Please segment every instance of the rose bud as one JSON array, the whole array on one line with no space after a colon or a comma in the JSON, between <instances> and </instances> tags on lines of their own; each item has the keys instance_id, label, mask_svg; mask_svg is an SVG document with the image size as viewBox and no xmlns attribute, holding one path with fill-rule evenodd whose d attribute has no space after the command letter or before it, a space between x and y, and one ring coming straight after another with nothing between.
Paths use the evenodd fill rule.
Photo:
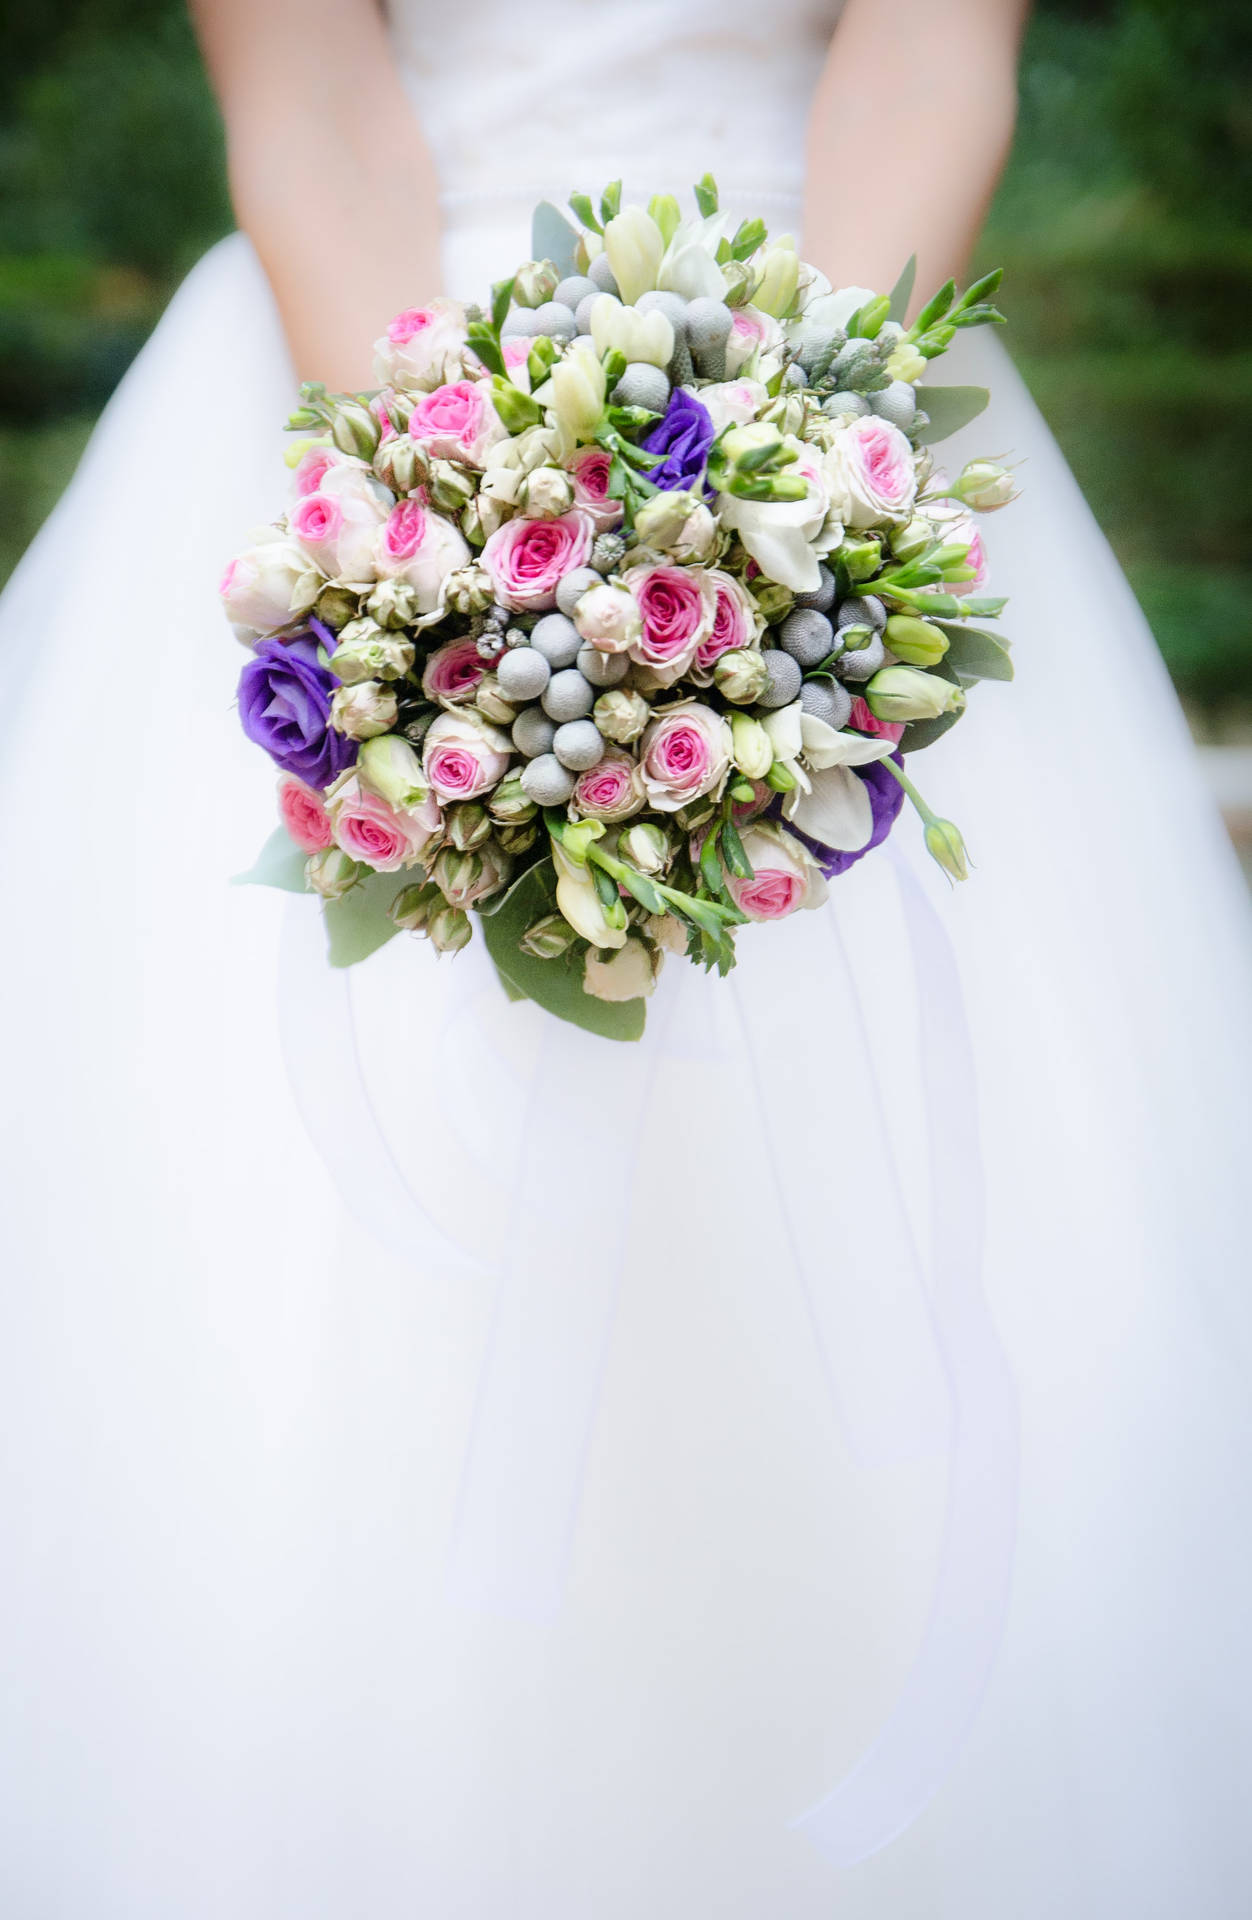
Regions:
<instances>
[{"instance_id":1,"label":"rose bud","mask_svg":"<svg viewBox=\"0 0 1252 1920\"><path fill-rule=\"evenodd\" d=\"M653 991L664 955L636 935L630 935L621 948L605 957L592 948L588 950L584 963L583 984L585 992L602 1000L619 1002L650 995Z\"/></svg>"},{"instance_id":2,"label":"rose bud","mask_svg":"<svg viewBox=\"0 0 1252 1920\"><path fill-rule=\"evenodd\" d=\"M649 719L650 709L646 700L638 693L624 688L612 688L599 696L594 705L592 716L598 729L606 738L621 744L629 743L641 735Z\"/></svg>"},{"instance_id":3,"label":"rose bud","mask_svg":"<svg viewBox=\"0 0 1252 1920\"><path fill-rule=\"evenodd\" d=\"M536 810L535 804L527 795L522 785L520 770L509 773L488 797L486 804L491 818L499 824L508 825L526 822L534 817Z\"/></svg>"},{"instance_id":4,"label":"rose bud","mask_svg":"<svg viewBox=\"0 0 1252 1920\"><path fill-rule=\"evenodd\" d=\"M337 404L331 426L332 437L336 446L343 452L370 461L380 441L380 427L378 422L365 406L357 402L350 401Z\"/></svg>"},{"instance_id":5,"label":"rose bud","mask_svg":"<svg viewBox=\"0 0 1252 1920\"><path fill-rule=\"evenodd\" d=\"M348 623L340 632L337 646L330 659L330 666L342 682L350 685L373 679L389 680L403 677L414 664L414 643L395 633L387 633L370 618L361 618Z\"/></svg>"},{"instance_id":6,"label":"rose bud","mask_svg":"<svg viewBox=\"0 0 1252 1920\"><path fill-rule=\"evenodd\" d=\"M796 597L792 590L777 582L768 580L762 575L752 582L750 588L761 618L768 622L772 622L785 616L795 603Z\"/></svg>"},{"instance_id":7,"label":"rose bud","mask_svg":"<svg viewBox=\"0 0 1252 1920\"><path fill-rule=\"evenodd\" d=\"M378 478L399 496L410 493L425 472L426 461L408 434L398 434L381 443L374 453L373 468Z\"/></svg>"},{"instance_id":8,"label":"rose bud","mask_svg":"<svg viewBox=\"0 0 1252 1920\"><path fill-rule=\"evenodd\" d=\"M326 901L341 899L367 870L337 847L332 847L313 855L306 864L305 873L308 885Z\"/></svg>"},{"instance_id":9,"label":"rose bud","mask_svg":"<svg viewBox=\"0 0 1252 1920\"><path fill-rule=\"evenodd\" d=\"M538 837L539 828L535 821L497 827L496 842L503 853L510 856L518 856L533 847Z\"/></svg>"},{"instance_id":10,"label":"rose bud","mask_svg":"<svg viewBox=\"0 0 1252 1920\"><path fill-rule=\"evenodd\" d=\"M355 618L358 610L358 594L348 589L336 586L328 586L319 594L313 610L317 618L337 633Z\"/></svg>"},{"instance_id":11,"label":"rose bud","mask_svg":"<svg viewBox=\"0 0 1252 1920\"><path fill-rule=\"evenodd\" d=\"M494 672L484 675L476 690L472 704L489 721L495 725L509 728L517 717L517 707L504 696L500 689L498 677Z\"/></svg>"},{"instance_id":12,"label":"rose bud","mask_svg":"<svg viewBox=\"0 0 1252 1920\"><path fill-rule=\"evenodd\" d=\"M455 953L465 947L472 937L472 926L466 913L454 906L446 906L430 917L425 930L439 953Z\"/></svg>"},{"instance_id":13,"label":"rose bud","mask_svg":"<svg viewBox=\"0 0 1252 1920\"><path fill-rule=\"evenodd\" d=\"M587 590L577 601L573 615L574 624L580 636L604 653L620 653L637 643L643 632L642 617L634 597L624 588L601 583Z\"/></svg>"},{"instance_id":14,"label":"rose bud","mask_svg":"<svg viewBox=\"0 0 1252 1920\"><path fill-rule=\"evenodd\" d=\"M530 260L519 268L513 287L513 298L518 306L528 309L536 309L552 300L560 279L559 271L551 260L540 261Z\"/></svg>"},{"instance_id":15,"label":"rose bud","mask_svg":"<svg viewBox=\"0 0 1252 1920\"><path fill-rule=\"evenodd\" d=\"M932 543L935 537L935 530L931 522L922 516L914 516L906 524L891 531L887 537L891 552L899 560L906 562L917 557Z\"/></svg>"},{"instance_id":16,"label":"rose bud","mask_svg":"<svg viewBox=\"0 0 1252 1920\"><path fill-rule=\"evenodd\" d=\"M412 585L400 577L390 577L377 582L365 604L366 613L383 629L399 629L414 623L421 613L420 597Z\"/></svg>"},{"instance_id":17,"label":"rose bud","mask_svg":"<svg viewBox=\"0 0 1252 1920\"><path fill-rule=\"evenodd\" d=\"M714 680L718 689L728 701L741 705L748 705L756 702L769 684L769 672L760 652L753 649L735 649L720 655L714 667Z\"/></svg>"},{"instance_id":18,"label":"rose bud","mask_svg":"<svg viewBox=\"0 0 1252 1920\"><path fill-rule=\"evenodd\" d=\"M561 469L553 466L538 466L523 479L518 491L516 504L519 512L535 519L555 519L567 512L574 503L575 489L570 475Z\"/></svg>"},{"instance_id":19,"label":"rose bud","mask_svg":"<svg viewBox=\"0 0 1252 1920\"><path fill-rule=\"evenodd\" d=\"M450 515L457 514L473 500L476 490L475 483L465 471L448 460L440 458L431 462L429 487L431 500L435 507Z\"/></svg>"},{"instance_id":20,"label":"rose bud","mask_svg":"<svg viewBox=\"0 0 1252 1920\"><path fill-rule=\"evenodd\" d=\"M363 741L388 731L395 722L398 709L395 693L378 680L371 679L337 688L331 702L330 724L349 738Z\"/></svg>"},{"instance_id":21,"label":"rose bud","mask_svg":"<svg viewBox=\"0 0 1252 1920\"><path fill-rule=\"evenodd\" d=\"M415 810L429 800L429 786L424 776L420 760L412 745L400 735L388 733L373 737L363 743L355 770L361 783L399 810Z\"/></svg>"},{"instance_id":22,"label":"rose bud","mask_svg":"<svg viewBox=\"0 0 1252 1920\"><path fill-rule=\"evenodd\" d=\"M485 569L476 562L449 572L444 584L446 606L453 612L469 615L487 610L494 604L494 589L492 581Z\"/></svg>"},{"instance_id":23,"label":"rose bud","mask_svg":"<svg viewBox=\"0 0 1252 1920\"><path fill-rule=\"evenodd\" d=\"M408 885L396 896L388 910L388 916L400 930L414 932L423 931L431 914L443 899L440 890L432 882Z\"/></svg>"},{"instance_id":24,"label":"rose bud","mask_svg":"<svg viewBox=\"0 0 1252 1920\"><path fill-rule=\"evenodd\" d=\"M566 951L576 937L574 930L560 913L552 913L535 922L521 937L519 944L522 950L536 958L544 960L557 958Z\"/></svg>"},{"instance_id":25,"label":"rose bud","mask_svg":"<svg viewBox=\"0 0 1252 1920\"><path fill-rule=\"evenodd\" d=\"M993 511L1008 504L1018 496L1018 490L1009 471L998 463L987 460L976 460L968 463L950 489L950 494L977 511Z\"/></svg>"},{"instance_id":26,"label":"rose bud","mask_svg":"<svg viewBox=\"0 0 1252 1920\"><path fill-rule=\"evenodd\" d=\"M477 802L464 802L450 809L446 817L447 836L455 850L462 852L476 850L491 836L492 822L484 806Z\"/></svg>"}]
</instances>

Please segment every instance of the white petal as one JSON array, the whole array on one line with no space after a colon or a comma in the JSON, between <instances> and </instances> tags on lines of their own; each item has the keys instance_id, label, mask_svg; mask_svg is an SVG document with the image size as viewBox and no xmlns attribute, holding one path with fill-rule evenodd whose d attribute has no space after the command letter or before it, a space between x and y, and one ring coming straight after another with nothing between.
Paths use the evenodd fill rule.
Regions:
<instances>
[{"instance_id":1,"label":"white petal","mask_svg":"<svg viewBox=\"0 0 1252 1920\"><path fill-rule=\"evenodd\" d=\"M835 730L813 715L803 713L801 721L804 758L815 771L840 765L853 766L868 764L885 757L893 750L891 741L882 737L872 737Z\"/></svg>"},{"instance_id":2,"label":"white petal","mask_svg":"<svg viewBox=\"0 0 1252 1920\"><path fill-rule=\"evenodd\" d=\"M795 788L784 800L784 815L800 829L822 844L838 851L859 851L867 845L873 833L873 811L867 787L849 769L838 766L818 772L807 795Z\"/></svg>"},{"instance_id":3,"label":"white petal","mask_svg":"<svg viewBox=\"0 0 1252 1920\"><path fill-rule=\"evenodd\" d=\"M714 258L702 244L694 243L670 250L662 262L658 275L659 289L678 293L687 300L703 297L721 300L725 292L725 279Z\"/></svg>"}]
</instances>

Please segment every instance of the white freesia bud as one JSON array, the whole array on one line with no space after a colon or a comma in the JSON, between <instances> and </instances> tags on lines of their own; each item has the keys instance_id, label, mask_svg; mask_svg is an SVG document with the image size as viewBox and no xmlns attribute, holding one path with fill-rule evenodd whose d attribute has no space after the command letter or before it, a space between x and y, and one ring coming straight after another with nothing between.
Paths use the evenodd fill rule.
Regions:
<instances>
[{"instance_id":1,"label":"white freesia bud","mask_svg":"<svg viewBox=\"0 0 1252 1920\"><path fill-rule=\"evenodd\" d=\"M591 307L591 337L597 351L602 357L612 350L620 351L628 362L645 362L662 369L668 366L674 354L675 338L673 325L664 311L654 308L643 312L623 305L610 294L601 294Z\"/></svg>"},{"instance_id":2,"label":"white freesia bud","mask_svg":"<svg viewBox=\"0 0 1252 1920\"><path fill-rule=\"evenodd\" d=\"M736 768L748 778L754 780L763 779L773 764L775 757L774 748L765 727L759 721L744 713L734 713L730 718L733 746L733 758Z\"/></svg>"},{"instance_id":3,"label":"white freesia bud","mask_svg":"<svg viewBox=\"0 0 1252 1920\"><path fill-rule=\"evenodd\" d=\"M609 221L604 229L604 249L624 302L632 305L642 293L657 287L657 274L665 249L664 238L658 225L642 207L630 206Z\"/></svg>"},{"instance_id":4,"label":"white freesia bud","mask_svg":"<svg viewBox=\"0 0 1252 1920\"><path fill-rule=\"evenodd\" d=\"M366 680L350 685L341 685L331 698L330 724L347 737L363 741L375 735L386 733L395 721L398 709L395 691L376 680Z\"/></svg>"},{"instance_id":5,"label":"white freesia bud","mask_svg":"<svg viewBox=\"0 0 1252 1920\"><path fill-rule=\"evenodd\" d=\"M355 771L361 783L399 810L415 809L429 798L429 786L424 777L419 756L411 744L399 734L386 733L367 739L362 745Z\"/></svg>"},{"instance_id":6,"label":"white freesia bud","mask_svg":"<svg viewBox=\"0 0 1252 1920\"><path fill-rule=\"evenodd\" d=\"M759 263L761 278L754 295L753 304L767 314L780 318L788 311L796 295L800 262L793 242L785 236L766 252Z\"/></svg>"},{"instance_id":7,"label":"white freesia bud","mask_svg":"<svg viewBox=\"0 0 1252 1920\"><path fill-rule=\"evenodd\" d=\"M604 960L593 948L585 957L583 982L586 993L606 1001L619 1002L650 995L654 988L664 955L636 935L630 935L618 952Z\"/></svg>"},{"instance_id":8,"label":"white freesia bud","mask_svg":"<svg viewBox=\"0 0 1252 1920\"><path fill-rule=\"evenodd\" d=\"M558 518L570 508L574 499L573 479L563 469L551 466L538 466L523 478L517 492L517 505L520 512L528 518L549 519Z\"/></svg>"},{"instance_id":9,"label":"white freesia bud","mask_svg":"<svg viewBox=\"0 0 1252 1920\"><path fill-rule=\"evenodd\" d=\"M564 442L570 448L593 440L605 409L606 387L604 370L592 341L584 336L577 340L570 351L553 369L549 384L551 391L551 407Z\"/></svg>"},{"instance_id":10,"label":"white freesia bud","mask_svg":"<svg viewBox=\"0 0 1252 1920\"><path fill-rule=\"evenodd\" d=\"M905 722L935 718L950 711L958 711L965 706L965 697L960 688L939 675L906 665L883 667L865 685L864 699L876 718L890 722Z\"/></svg>"},{"instance_id":11,"label":"white freesia bud","mask_svg":"<svg viewBox=\"0 0 1252 1920\"><path fill-rule=\"evenodd\" d=\"M558 908L572 927L594 947L616 949L623 947L627 938L625 926L615 927L610 925L591 873L585 864L580 867L570 860L555 838L552 842L552 855L557 877L556 900Z\"/></svg>"}]
</instances>

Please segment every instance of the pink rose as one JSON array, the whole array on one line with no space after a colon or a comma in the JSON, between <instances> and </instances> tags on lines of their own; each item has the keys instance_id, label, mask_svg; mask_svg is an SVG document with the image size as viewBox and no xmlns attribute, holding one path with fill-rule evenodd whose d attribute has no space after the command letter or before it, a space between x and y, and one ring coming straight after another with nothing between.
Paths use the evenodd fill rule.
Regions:
<instances>
[{"instance_id":1,"label":"pink rose","mask_svg":"<svg viewBox=\"0 0 1252 1920\"><path fill-rule=\"evenodd\" d=\"M872 414L856 419L837 433L827 467L833 506L847 526L862 528L909 518L917 491L914 452L909 440L898 428Z\"/></svg>"},{"instance_id":2,"label":"pink rose","mask_svg":"<svg viewBox=\"0 0 1252 1920\"><path fill-rule=\"evenodd\" d=\"M377 532L393 503L393 495L357 461L341 461L327 466L322 472L318 489L301 497L287 516L290 529L322 571L332 578L361 583L375 579L374 546Z\"/></svg>"},{"instance_id":3,"label":"pink rose","mask_svg":"<svg viewBox=\"0 0 1252 1920\"><path fill-rule=\"evenodd\" d=\"M380 872L393 872L416 863L432 836L427 822L420 814L397 811L378 795L363 789L354 777L340 788L329 809L336 842L346 854Z\"/></svg>"},{"instance_id":4,"label":"pink rose","mask_svg":"<svg viewBox=\"0 0 1252 1920\"><path fill-rule=\"evenodd\" d=\"M897 744L906 728L903 722L892 723L878 719L871 711L862 697L855 695L847 726L853 730L885 738Z\"/></svg>"},{"instance_id":5,"label":"pink rose","mask_svg":"<svg viewBox=\"0 0 1252 1920\"><path fill-rule=\"evenodd\" d=\"M596 532L604 532L616 528L622 519L623 509L621 501L609 498L608 487L612 458L606 449L596 446L582 448L565 463L574 480L574 505L590 515Z\"/></svg>"},{"instance_id":6,"label":"pink rose","mask_svg":"<svg viewBox=\"0 0 1252 1920\"><path fill-rule=\"evenodd\" d=\"M566 573L586 565L591 551L593 527L590 516L576 508L557 518L542 520L514 518L497 529L486 541L480 560L490 579L498 602L515 611L539 611L555 606L557 585Z\"/></svg>"},{"instance_id":7,"label":"pink rose","mask_svg":"<svg viewBox=\"0 0 1252 1920\"><path fill-rule=\"evenodd\" d=\"M759 381L743 378L710 385L699 389L697 397L712 419L717 434L730 425L743 425L752 421L769 403L770 396L765 385Z\"/></svg>"},{"instance_id":8,"label":"pink rose","mask_svg":"<svg viewBox=\"0 0 1252 1920\"><path fill-rule=\"evenodd\" d=\"M573 802L582 814L607 822L621 821L636 813L644 804L643 786L638 765L629 755L610 749L595 767L580 774L574 786Z\"/></svg>"},{"instance_id":9,"label":"pink rose","mask_svg":"<svg viewBox=\"0 0 1252 1920\"><path fill-rule=\"evenodd\" d=\"M376 538L373 560L379 575L401 578L416 591L421 615L435 614L443 608L443 586L449 574L469 562L470 549L459 528L412 497L396 504Z\"/></svg>"},{"instance_id":10,"label":"pink rose","mask_svg":"<svg viewBox=\"0 0 1252 1920\"><path fill-rule=\"evenodd\" d=\"M384 336L375 343L375 371L379 386L392 385L408 390L431 390L458 378L464 367L467 327L463 308L455 301L439 298L426 307L405 310L391 321Z\"/></svg>"},{"instance_id":11,"label":"pink rose","mask_svg":"<svg viewBox=\"0 0 1252 1920\"><path fill-rule=\"evenodd\" d=\"M286 775L279 782L279 808L284 825L296 845L309 854L322 851L332 844L334 837L332 824L321 794L317 790L294 776Z\"/></svg>"},{"instance_id":12,"label":"pink rose","mask_svg":"<svg viewBox=\"0 0 1252 1920\"><path fill-rule=\"evenodd\" d=\"M729 726L720 714L698 702L687 701L658 715L643 732L640 768L648 802L661 812L674 812L700 796L720 790L731 762L732 738Z\"/></svg>"},{"instance_id":13,"label":"pink rose","mask_svg":"<svg viewBox=\"0 0 1252 1920\"><path fill-rule=\"evenodd\" d=\"M711 682L714 663L726 650L750 648L755 644L761 629L761 621L752 594L733 576L716 568L706 574L715 594L715 611L710 633L697 647L694 658L695 675L705 684Z\"/></svg>"},{"instance_id":14,"label":"pink rose","mask_svg":"<svg viewBox=\"0 0 1252 1920\"><path fill-rule=\"evenodd\" d=\"M485 467L488 450L509 435L489 399L490 390L486 383L462 380L435 389L416 403L410 416L408 430L411 438L424 444L433 456L454 460L479 469Z\"/></svg>"},{"instance_id":15,"label":"pink rose","mask_svg":"<svg viewBox=\"0 0 1252 1920\"><path fill-rule=\"evenodd\" d=\"M446 707L470 700L483 678L487 666L478 652L476 640L463 637L448 642L434 651L426 662L422 677L422 688L429 698Z\"/></svg>"},{"instance_id":16,"label":"pink rose","mask_svg":"<svg viewBox=\"0 0 1252 1920\"><path fill-rule=\"evenodd\" d=\"M423 745L423 766L427 780L440 802L472 800L495 786L507 771L512 747L508 736L468 715L445 712L436 717L427 732Z\"/></svg>"},{"instance_id":17,"label":"pink rose","mask_svg":"<svg viewBox=\"0 0 1252 1920\"><path fill-rule=\"evenodd\" d=\"M309 449L297 465L294 476L297 495L304 496L319 491L326 471L333 466L344 463L349 457L333 447L318 446Z\"/></svg>"},{"instance_id":18,"label":"pink rose","mask_svg":"<svg viewBox=\"0 0 1252 1920\"><path fill-rule=\"evenodd\" d=\"M779 920L802 908L819 906L826 898L826 885L815 862L800 842L778 827L767 824L755 826L743 838L744 851L755 877L745 881L727 873L726 884L737 906L753 921Z\"/></svg>"},{"instance_id":19,"label":"pink rose","mask_svg":"<svg viewBox=\"0 0 1252 1920\"><path fill-rule=\"evenodd\" d=\"M639 665L650 669L653 684L663 687L672 685L689 669L702 642L710 636L716 612L716 595L707 573L701 568L642 565L625 570L622 578L638 607L643 625L642 636L629 647L630 657Z\"/></svg>"},{"instance_id":20,"label":"pink rose","mask_svg":"<svg viewBox=\"0 0 1252 1920\"><path fill-rule=\"evenodd\" d=\"M731 332L726 343L726 370L729 375L735 376L758 348L762 353L776 352L783 342L782 328L774 317L754 307L747 306L734 309Z\"/></svg>"}]
</instances>

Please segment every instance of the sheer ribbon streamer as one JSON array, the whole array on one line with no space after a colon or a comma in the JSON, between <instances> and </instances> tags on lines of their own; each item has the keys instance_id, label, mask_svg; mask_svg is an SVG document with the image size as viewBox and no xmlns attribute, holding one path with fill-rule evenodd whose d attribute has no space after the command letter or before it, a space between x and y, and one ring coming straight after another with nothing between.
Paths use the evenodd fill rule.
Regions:
<instances>
[{"instance_id":1,"label":"sheer ribbon streamer","mask_svg":"<svg viewBox=\"0 0 1252 1920\"><path fill-rule=\"evenodd\" d=\"M841 1429L857 1456L874 1463L942 1450L949 1464L943 1540L929 1618L911 1669L884 1724L844 1780L792 1823L836 1867L847 1868L887 1845L914 1821L942 1784L976 1715L1003 1634L1013 1554L1018 1479L1016 1397L982 1292L984 1199L973 1057L955 956L943 925L903 858L890 849L915 975L931 1194L928 1259L920 1255L902 1198L887 1259L879 1226L859 1244L854 1226L841 1226L837 1261L813 1255L831 1243L820 1190L797 1157L771 1153L772 1173ZM400 1258L441 1256L493 1280L496 1299L447 1563L448 1593L458 1603L513 1617L549 1620L562 1605L630 1223L635 1167L629 1156L617 1185L570 1177L561 1190L561 1235L546 1232L545 1117L559 1112L587 1062L587 1036L545 1018L516 1137L509 1233L494 1267L448 1239L412 1191L375 1115L361 1062L347 977L328 968L301 902L289 902L284 928L280 1018L287 1071L307 1130L350 1212ZM676 997L660 995L641 1043L612 1050L615 1102L622 1137L636 1142L673 1021ZM896 1164L863 1012L832 904L825 915L875 1110L864 1117L868 1149ZM785 1096L767 1008L754 1004L750 1019L732 979L742 1050L764 1111ZM862 1377L876 1381L873 1397L857 1398ZM891 1364L858 1365L876 1352Z\"/></svg>"}]
</instances>

